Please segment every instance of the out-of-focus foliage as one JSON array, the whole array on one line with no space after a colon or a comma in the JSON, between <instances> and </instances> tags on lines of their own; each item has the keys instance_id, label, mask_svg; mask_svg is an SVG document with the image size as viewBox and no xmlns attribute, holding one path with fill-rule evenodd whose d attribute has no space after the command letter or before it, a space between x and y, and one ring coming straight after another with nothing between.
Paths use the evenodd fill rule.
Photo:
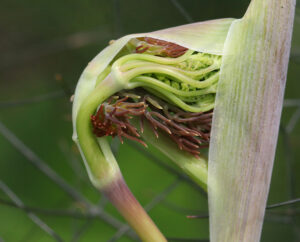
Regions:
<instances>
[{"instance_id":1,"label":"out-of-focus foliage","mask_svg":"<svg viewBox=\"0 0 300 242\"><path fill-rule=\"evenodd\" d=\"M249 4L249 0L214 0L210 1L198 0L174 0L80 1L15 1L3 0L1 4L0 13L0 154L0 180L23 201L26 206L33 208L36 215L46 223L65 241L109 241L118 230L99 217L83 217L94 212L89 210L90 204L94 204L124 224L124 221L114 208L92 187L88 179L79 154L71 139L72 134L70 97L81 72L88 62L111 40L130 33L150 31L183 24L194 21L226 17L241 17ZM129 186L140 202L152 208L150 214L166 236L174 238L208 238L208 219L187 219L186 215L207 213L207 198L189 182L179 177L175 173L152 161L148 154L144 154L142 146L138 149L128 142L118 147L119 143L114 140L113 144L122 171ZM300 10L297 8L291 59L287 83L286 96L287 101L283 113L281 129L268 204L284 201L293 198L300 197L299 165L300 153L300 101L298 77L300 73ZM0 185L0 241L28 241L33 242L54 241L54 238L46 233L27 216L25 209L18 209L12 206L13 202ZM262 241L300 241L299 216L299 205L268 210L263 230ZM39 157L38 164L43 161L89 202L74 199L29 161L34 159L30 153L27 157L19 151L26 151L23 146L16 150L16 139L9 141L3 134L5 130L4 125L13 134ZM147 151L164 164L171 165L163 156L150 147ZM118 241L133 241L126 235L122 235ZM289 99L298 99L294 102Z\"/></svg>"}]
</instances>

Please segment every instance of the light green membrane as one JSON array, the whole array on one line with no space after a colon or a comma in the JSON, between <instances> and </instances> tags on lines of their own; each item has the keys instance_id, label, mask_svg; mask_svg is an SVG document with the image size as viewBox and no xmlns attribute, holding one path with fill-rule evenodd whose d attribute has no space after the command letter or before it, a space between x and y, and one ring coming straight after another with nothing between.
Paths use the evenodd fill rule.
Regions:
<instances>
[{"instance_id":1,"label":"light green membrane","mask_svg":"<svg viewBox=\"0 0 300 242\"><path fill-rule=\"evenodd\" d=\"M255 242L259 241L262 227L269 188L280 120L290 46L295 4L295 0L253 0L245 16L240 20L234 21L229 31L225 46L214 112L209 154L208 188L210 227L210 241L215 242Z\"/></svg>"}]
</instances>

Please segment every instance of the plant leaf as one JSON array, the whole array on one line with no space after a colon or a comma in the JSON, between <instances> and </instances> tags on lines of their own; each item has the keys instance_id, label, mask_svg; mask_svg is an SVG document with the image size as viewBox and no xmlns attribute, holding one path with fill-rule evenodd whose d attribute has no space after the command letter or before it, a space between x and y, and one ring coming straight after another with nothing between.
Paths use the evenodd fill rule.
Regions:
<instances>
[{"instance_id":1,"label":"plant leaf","mask_svg":"<svg viewBox=\"0 0 300 242\"><path fill-rule=\"evenodd\" d=\"M253 0L250 5L245 16L241 19L233 22L228 34L224 49L224 53L216 101L209 154L208 189L210 215L210 242L220 241L224 242L241 241L259 242L271 176L281 114L291 40L295 4L295 0Z\"/></svg>"}]
</instances>

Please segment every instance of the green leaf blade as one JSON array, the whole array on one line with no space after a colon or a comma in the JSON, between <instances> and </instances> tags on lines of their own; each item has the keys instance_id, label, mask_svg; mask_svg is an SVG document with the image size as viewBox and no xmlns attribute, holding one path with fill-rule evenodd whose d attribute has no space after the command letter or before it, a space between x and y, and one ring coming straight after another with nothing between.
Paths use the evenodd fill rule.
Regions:
<instances>
[{"instance_id":1,"label":"green leaf blade","mask_svg":"<svg viewBox=\"0 0 300 242\"><path fill-rule=\"evenodd\" d=\"M291 0L253 0L244 18L233 22L226 40L214 115L212 134L209 155L208 189L210 213L210 225L211 241L259 241L262 226L274 159L281 113L291 38L295 1Z\"/></svg>"}]
</instances>

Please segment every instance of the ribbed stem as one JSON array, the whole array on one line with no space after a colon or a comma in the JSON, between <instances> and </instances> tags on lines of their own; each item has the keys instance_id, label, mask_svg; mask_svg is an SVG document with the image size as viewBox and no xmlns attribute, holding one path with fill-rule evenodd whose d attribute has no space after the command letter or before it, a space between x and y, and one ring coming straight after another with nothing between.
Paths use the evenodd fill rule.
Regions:
<instances>
[{"instance_id":1,"label":"ribbed stem","mask_svg":"<svg viewBox=\"0 0 300 242\"><path fill-rule=\"evenodd\" d=\"M162 242L167 241L163 235L156 226L140 204L139 203L129 189L122 177L118 178L120 179L114 181L108 185L103 188L102 190L107 197L123 216L143 241L150 242Z\"/></svg>"}]
</instances>

